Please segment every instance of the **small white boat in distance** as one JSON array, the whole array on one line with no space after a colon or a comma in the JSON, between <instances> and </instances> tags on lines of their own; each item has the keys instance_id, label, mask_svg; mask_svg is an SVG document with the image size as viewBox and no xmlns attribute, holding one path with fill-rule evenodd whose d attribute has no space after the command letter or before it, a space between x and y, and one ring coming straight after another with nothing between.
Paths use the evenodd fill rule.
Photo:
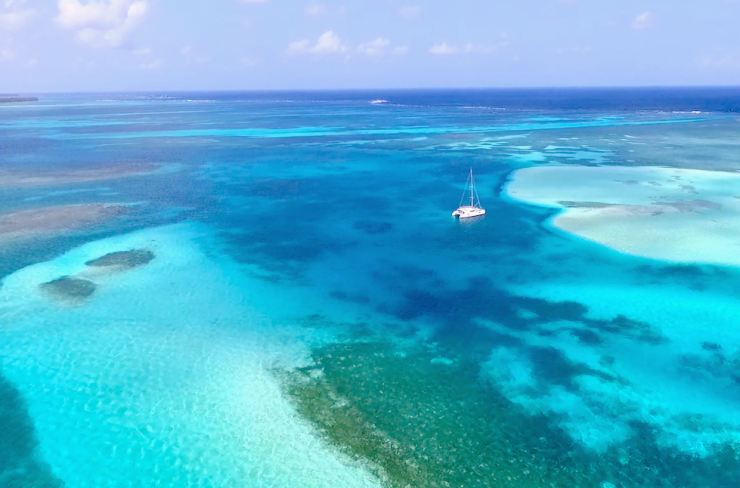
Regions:
<instances>
[{"instance_id":1,"label":"small white boat in distance","mask_svg":"<svg viewBox=\"0 0 740 488\"><path fill-rule=\"evenodd\" d=\"M485 215L486 211L481 206L478 194L475 188L473 173L472 168L471 168L463 195L458 209L452 213L452 216L457 217L460 219L470 218ZM463 202L466 201L466 195L469 190L470 192L470 205L463 205Z\"/></svg>"}]
</instances>

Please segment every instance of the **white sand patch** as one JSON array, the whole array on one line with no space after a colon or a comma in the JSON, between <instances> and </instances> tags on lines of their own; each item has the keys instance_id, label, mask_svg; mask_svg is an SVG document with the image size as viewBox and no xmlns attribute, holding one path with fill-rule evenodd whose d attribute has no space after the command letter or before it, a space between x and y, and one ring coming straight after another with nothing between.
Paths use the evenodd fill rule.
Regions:
<instances>
[{"instance_id":1,"label":"white sand patch","mask_svg":"<svg viewBox=\"0 0 740 488\"><path fill-rule=\"evenodd\" d=\"M0 355L4 375L20 389L36 427L43 457L69 488L142 486L223 487L378 487L376 479L327 445L294 410L271 372L272 366L305 364L310 342L326 340L302 328L279 324L263 311L278 308L289 313L302 308L304 301L293 291L244 276L235 264L206 244L212 238L207 228L186 224L152 229L87 244L51 261L28 267L6 278L0 292ZM87 276L98 286L94 294L78 308L64 308L39 290L39 284L68 275L75 276L85 272L85 262L112 253L134 249L150 249L156 256L148 265L111 275Z\"/></svg>"},{"instance_id":2,"label":"white sand patch","mask_svg":"<svg viewBox=\"0 0 740 488\"><path fill-rule=\"evenodd\" d=\"M516 171L506 189L507 196L515 200L531 204L564 209L550 222L556 228L627 254L682 263L701 263L740 266L740 174L736 173L654 167L574 166L564 165L529 168Z\"/></svg>"}]
</instances>

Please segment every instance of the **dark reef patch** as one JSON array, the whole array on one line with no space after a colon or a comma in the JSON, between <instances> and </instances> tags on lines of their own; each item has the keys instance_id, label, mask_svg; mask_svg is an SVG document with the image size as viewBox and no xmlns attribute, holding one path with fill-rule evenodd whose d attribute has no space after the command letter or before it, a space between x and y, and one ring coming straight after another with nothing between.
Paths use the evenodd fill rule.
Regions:
<instances>
[{"instance_id":1,"label":"dark reef patch","mask_svg":"<svg viewBox=\"0 0 740 488\"><path fill-rule=\"evenodd\" d=\"M583 208L598 209L611 207L616 205L612 204L600 202L587 202L565 201L557 201L558 204L564 207L571 208Z\"/></svg>"},{"instance_id":2,"label":"dark reef patch","mask_svg":"<svg viewBox=\"0 0 740 488\"><path fill-rule=\"evenodd\" d=\"M601 336L592 330L586 329L571 328L567 330L581 342L585 344L592 345L597 345L603 343L603 340Z\"/></svg>"},{"instance_id":3,"label":"dark reef patch","mask_svg":"<svg viewBox=\"0 0 740 488\"><path fill-rule=\"evenodd\" d=\"M357 303L368 304L370 303L370 299L366 296L359 294L351 294L341 290L335 290L330 293L330 296L336 299L344 301L348 301Z\"/></svg>"},{"instance_id":4,"label":"dark reef patch","mask_svg":"<svg viewBox=\"0 0 740 488\"><path fill-rule=\"evenodd\" d=\"M710 266L690 265L676 265L654 266L643 265L637 268L637 272L652 275L658 277L687 278L693 279L700 278L709 277L713 274L709 270Z\"/></svg>"},{"instance_id":5,"label":"dark reef patch","mask_svg":"<svg viewBox=\"0 0 740 488\"><path fill-rule=\"evenodd\" d=\"M96 286L93 282L83 279L67 276L39 285L42 289L60 298L72 300L81 300L86 299L92 296L96 290Z\"/></svg>"},{"instance_id":6,"label":"dark reef patch","mask_svg":"<svg viewBox=\"0 0 740 488\"><path fill-rule=\"evenodd\" d=\"M436 292L415 288L408 289L401 295L402 300L395 308L389 307L388 311L403 320L413 320L425 315L434 317L435 321L443 325L436 334L459 344L461 348L471 351L478 350L484 353L497 344L498 337L490 341L481 342L481 319L497 324L514 331L529 331L537 333L552 333L560 330L569 332L585 343L592 343L599 338L597 334L612 334L655 345L665 343L668 339L659 331L649 324L620 315L608 320L590 318L587 307L580 303L570 301L558 302L514 295L494 286L487 277L477 277L470 280L467 288L455 290L446 289ZM556 330L547 325L563 321L563 326ZM574 333L574 329L588 331L593 333ZM477 336L476 341L470 341L471 336Z\"/></svg>"},{"instance_id":7,"label":"dark reef patch","mask_svg":"<svg viewBox=\"0 0 740 488\"><path fill-rule=\"evenodd\" d=\"M704 350L713 351L720 351L722 348L720 344L712 342L702 342L701 345Z\"/></svg>"},{"instance_id":8,"label":"dark reef patch","mask_svg":"<svg viewBox=\"0 0 740 488\"><path fill-rule=\"evenodd\" d=\"M669 206L682 213L705 210L719 210L723 207L719 203L703 200L692 200L690 201L660 201L654 202L658 205Z\"/></svg>"},{"instance_id":9,"label":"dark reef patch","mask_svg":"<svg viewBox=\"0 0 740 488\"><path fill-rule=\"evenodd\" d=\"M390 487L542 488L547 487L599 488L606 486L625 488L734 488L740 485L740 465L736 451L728 447L704 459L669 448L658 447L656 426L640 423L630 425L637 434L624 444L596 453L580 446L557 426L558 416L529 415L502 395L495 386L484 380L479 364L449 351L431 350L423 346L400 351L390 344L373 341L329 345L312 351L313 366L280 372L288 395L295 403L300 414L309 420L321 435L352 458L365 463ZM455 358L455 365L443 365L432 361L440 355ZM565 383L572 373L559 375Z\"/></svg>"},{"instance_id":10,"label":"dark reef patch","mask_svg":"<svg viewBox=\"0 0 740 488\"><path fill-rule=\"evenodd\" d=\"M724 394L736 401L740 401L740 365L740 349L726 355L719 344L704 342L702 346L703 351L699 353L691 353L680 356L678 363L678 370L683 374L701 380L720 380L725 389Z\"/></svg>"},{"instance_id":11,"label":"dark reef patch","mask_svg":"<svg viewBox=\"0 0 740 488\"><path fill-rule=\"evenodd\" d=\"M96 259L86 262L85 265L93 267L119 267L127 269L131 269L146 265L154 259L154 254L148 250L132 250L128 251L124 251L111 253Z\"/></svg>"},{"instance_id":12,"label":"dark reef patch","mask_svg":"<svg viewBox=\"0 0 740 488\"><path fill-rule=\"evenodd\" d=\"M264 198L312 198L316 197L326 190L320 178L298 178L296 179L268 179L251 181L244 185L244 189L249 195Z\"/></svg>"},{"instance_id":13,"label":"dark reef patch","mask_svg":"<svg viewBox=\"0 0 740 488\"><path fill-rule=\"evenodd\" d=\"M49 466L37 455L38 443L32 419L28 415L26 405L17 389L3 376L0 369L0 427L0 482L0 486L10 488L61 488L65 484L53 475Z\"/></svg>"},{"instance_id":14,"label":"dark reef patch","mask_svg":"<svg viewBox=\"0 0 740 488\"><path fill-rule=\"evenodd\" d=\"M708 288L720 289L735 296L740 290L740 276L735 272L721 266L689 264L681 265L662 265L653 264L637 266L635 270L643 283L662 285L666 284L683 286L689 289L701 291ZM718 288L718 284L722 285Z\"/></svg>"},{"instance_id":15,"label":"dark reef patch","mask_svg":"<svg viewBox=\"0 0 740 488\"><path fill-rule=\"evenodd\" d=\"M538 347L530 346L528 350L531 362L534 368L537 378L544 386L549 385L560 385L570 391L577 391L578 387L574 380L577 376L586 375L595 376L607 381L618 381L615 377L600 371L591 368L584 364L579 363L575 363L568 359L562 351L553 347Z\"/></svg>"},{"instance_id":16,"label":"dark reef patch","mask_svg":"<svg viewBox=\"0 0 740 488\"><path fill-rule=\"evenodd\" d=\"M330 200L318 202L271 202L269 211L264 212L256 211L240 217L239 225L242 232L236 234L232 232L234 223L228 220L218 223L222 230L220 236L228 245L228 253L237 261L251 264L259 263L262 268L282 276L297 278L301 276L309 263L319 260L325 256L339 254L354 246L355 242L349 238L328 232L323 220L328 214L337 213L337 208ZM340 208L347 208L346 204Z\"/></svg>"},{"instance_id":17,"label":"dark reef patch","mask_svg":"<svg viewBox=\"0 0 740 488\"><path fill-rule=\"evenodd\" d=\"M384 234L393 230L394 228L393 224L389 222L382 222L376 221L362 220L354 223L353 227L358 230L360 230L370 235Z\"/></svg>"},{"instance_id":18,"label":"dark reef patch","mask_svg":"<svg viewBox=\"0 0 740 488\"><path fill-rule=\"evenodd\" d=\"M535 487L570 481L569 486L577 486L583 475L570 467L562 468L550 463L544 453L551 441L554 445L572 444L564 435L555 433L550 439L543 438L545 418L518 418L514 429L507 432L506 426L513 426L505 400L483 387L477 377L478 368L468 362L454 367L432 363L435 355L427 351L416 351L404 357L395 353L392 347L378 343L335 344L315 351L313 357L316 366L285 373L286 389L301 413L331 442L358 461L369 461L376 474L392 488L461 486L470 487Z\"/></svg>"}]
</instances>

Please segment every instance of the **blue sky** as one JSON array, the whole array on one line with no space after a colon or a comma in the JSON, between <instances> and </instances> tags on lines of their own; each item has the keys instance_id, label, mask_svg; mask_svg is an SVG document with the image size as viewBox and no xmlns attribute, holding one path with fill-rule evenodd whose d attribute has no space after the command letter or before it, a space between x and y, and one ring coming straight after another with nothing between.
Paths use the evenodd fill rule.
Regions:
<instances>
[{"instance_id":1,"label":"blue sky","mask_svg":"<svg viewBox=\"0 0 740 488\"><path fill-rule=\"evenodd\" d=\"M686 85L740 85L740 0L515 0L206 0L0 0L0 92L106 91L218 89L292 89L559 86Z\"/></svg>"}]
</instances>

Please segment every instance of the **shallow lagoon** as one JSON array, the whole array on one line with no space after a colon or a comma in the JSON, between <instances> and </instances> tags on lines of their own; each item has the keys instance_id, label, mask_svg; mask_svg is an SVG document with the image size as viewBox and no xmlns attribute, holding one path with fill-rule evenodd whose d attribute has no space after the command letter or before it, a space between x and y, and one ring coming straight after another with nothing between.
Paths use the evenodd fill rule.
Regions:
<instances>
[{"instance_id":1,"label":"shallow lagoon","mask_svg":"<svg viewBox=\"0 0 740 488\"><path fill-rule=\"evenodd\" d=\"M642 167L557 165L523 169L512 174L505 194L517 201L560 209L560 213L551 222L555 228L628 254L672 262L727 265L737 267L740 263L740 218L740 172L694 170L659 167Z\"/></svg>"},{"instance_id":2,"label":"shallow lagoon","mask_svg":"<svg viewBox=\"0 0 740 488\"><path fill-rule=\"evenodd\" d=\"M1 413L20 427L3 433L2 443L25 446L1 467L0 479L37 479L49 486L148 486L155 478L163 486L394 486L732 487L740 484L738 461L740 338L736 331L740 277L729 261L690 264L626 255L552 229L546 224L558 210L511 200L501 193L514 170L557 164L593 168L657 166L735 172L737 121L721 112L696 115L595 110L470 110L442 98L435 103L410 103L407 94L388 106L372 106L364 99L270 101L212 94L193 111L192 95L180 99L51 97L38 105L0 111L4 172L48 171L59 179L44 186L7 188L0 196L5 213L77 205L125 205L128 211L82 227L38 229L21 244L9 242L0 251L0 362L9 409ZM450 218L470 166L474 166L487 216L479 221L459 223ZM43 288L64 278L94 285L93 292L69 301ZM97 172L90 181L72 177L108 165L115 168L166 165L168 172ZM686 200L714 201L707 188L700 197L686 193ZM557 194L555 201L604 201ZM683 198L679 187L669 200Z\"/></svg>"}]
</instances>

